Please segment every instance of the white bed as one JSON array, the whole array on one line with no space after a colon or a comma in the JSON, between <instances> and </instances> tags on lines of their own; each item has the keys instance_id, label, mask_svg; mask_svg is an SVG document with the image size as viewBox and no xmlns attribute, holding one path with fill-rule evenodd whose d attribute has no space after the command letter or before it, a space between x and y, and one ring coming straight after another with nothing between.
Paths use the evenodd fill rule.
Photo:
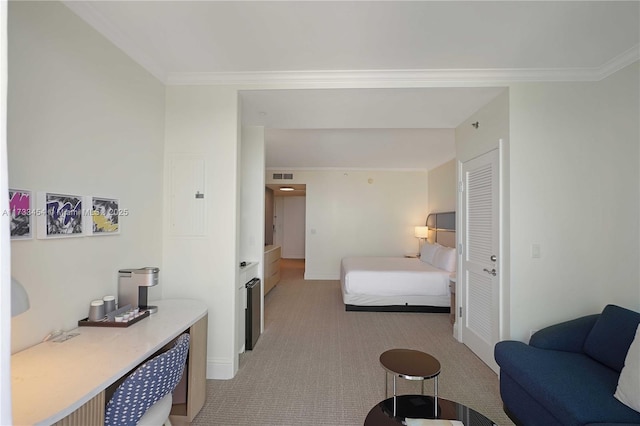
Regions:
<instances>
[{"instance_id":1,"label":"white bed","mask_svg":"<svg viewBox=\"0 0 640 426\"><path fill-rule=\"evenodd\" d=\"M457 254L455 248L455 212L430 214L427 220L431 239L441 243L426 243L422 245L419 258L397 257L346 257L341 260L341 290L346 310L373 311L445 312L449 312L451 299L449 286L450 276L456 269ZM438 224L447 224L447 228L439 228Z\"/></svg>"},{"instance_id":2,"label":"white bed","mask_svg":"<svg viewBox=\"0 0 640 426\"><path fill-rule=\"evenodd\" d=\"M449 278L451 272L437 268L416 258L392 257L349 257L343 259L341 263L341 283L343 300L348 310L364 310L354 308L358 306L395 307L443 307L448 309L450 305Z\"/></svg>"}]
</instances>

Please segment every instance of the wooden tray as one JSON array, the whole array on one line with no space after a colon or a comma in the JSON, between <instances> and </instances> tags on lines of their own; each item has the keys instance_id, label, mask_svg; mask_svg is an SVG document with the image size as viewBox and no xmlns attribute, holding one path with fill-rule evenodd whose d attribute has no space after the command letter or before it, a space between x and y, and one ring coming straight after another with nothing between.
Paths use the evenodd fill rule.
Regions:
<instances>
[{"instance_id":1,"label":"wooden tray","mask_svg":"<svg viewBox=\"0 0 640 426\"><path fill-rule=\"evenodd\" d=\"M84 319L78 321L78 326L106 327L114 327L125 328L136 323L150 315L150 311L143 311L142 314L135 318L126 322L115 322L115 320L93 321L89 321L88 317Z\"/></svg>"}]
</instances>

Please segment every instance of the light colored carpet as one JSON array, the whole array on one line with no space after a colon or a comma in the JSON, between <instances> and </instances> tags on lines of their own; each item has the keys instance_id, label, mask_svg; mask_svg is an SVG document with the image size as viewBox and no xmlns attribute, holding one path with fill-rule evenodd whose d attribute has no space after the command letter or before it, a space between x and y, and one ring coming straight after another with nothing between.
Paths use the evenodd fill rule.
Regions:
<instances>
[{"instance_id":1,"label":"light colored carpet","mask_svg":"<svg viewBox=\"0 0 640 426\"><path fill-rule=\"evenodd\" d=\"M439 379L439 396L462 403L485 415L501 426L514 424L504 414L499 394L498 377L466 347L454 340L448 314L345 312L338 281L303 281L303 261L283 261L282 280L267 296L265 302L265 329L254 349L241 355L239 373L231 380L207 380L207 401L192 425L250 425L271 426L362 425L370 409L385 397L384 372L379 363L380 353L393 348L410 348L430 353L440 361L442 367ZM398 379L398 393L420 393L420 383ZM433 394L433 381L426 381L424 393Z\"/></svg>"}]
</instances>

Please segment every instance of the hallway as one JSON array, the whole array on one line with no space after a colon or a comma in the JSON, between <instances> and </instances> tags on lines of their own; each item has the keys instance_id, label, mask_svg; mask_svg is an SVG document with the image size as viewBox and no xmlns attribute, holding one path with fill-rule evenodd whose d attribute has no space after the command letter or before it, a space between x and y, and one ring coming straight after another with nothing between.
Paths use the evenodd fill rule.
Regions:
<instances>
[{"instance_id":1,"label":"hallway","mask_svg":"<svg viewBox=\"0 0 640 426\"><path fill-rule=\"evenodd\" d=\"M281 274L281 282L285 280L295 280L304 278L305 266L305 259L288 259L282 258L280 262Z\"/></svg>"}]
</instances>

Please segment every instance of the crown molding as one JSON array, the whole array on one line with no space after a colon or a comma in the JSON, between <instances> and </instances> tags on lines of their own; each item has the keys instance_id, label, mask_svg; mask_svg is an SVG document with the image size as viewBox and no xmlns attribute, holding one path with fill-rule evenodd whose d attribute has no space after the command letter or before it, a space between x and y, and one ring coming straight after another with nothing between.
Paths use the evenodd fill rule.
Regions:
<instances>
[{"instance_id":1,"label":"crown molding","mask_svg":"<svg viewBox=\"0 0 640 426\"><path fill-rule=\"evenodd\" d=\"M373 84L395 84L399 85L436 84L448 85L453 84L500 84L518 82L578 82L599 81L630 64L640 59L640 47L637 45L600 67L590 68L487 69L442 69L420 70L350 70L258 72L167 73L165 84L170 85L238 85L242 86L263 85L299 85L356 87Z\"/></svg>"},{"instance_id":2,"label":"crown molding","mask_svg":"<svg viewBox=\"0 0 640 426\"><path fill-rule=\"evenodd\" d=\"M484 69L360 70L324 70L233 72L168 72L106 19L96 10L91 1L81 2L70 0L61 0L66 6L134 60L160 81L169 86L190 85L233 85L244 86L273 85L291 87L343 87L348 88L369 87L373 85L413 86L420 85L436 86L505 84L519 82L578 82L599 81L640 59L640 44L636 45L599 67L575 68Z\"/></svg>"},{"instance_id":3,"label":"crown molding","mask_svg":"<svg viewBox=\"0 0 640 426\"><path fill-rule=\"evenodd\" d=\"M427 167L397 168L369 167L347 167L349 166L341 167L280 167L270 166L265 168L265 172L278 172L287 173L291 172L318 171L345 172L374 172L378 171L393 172L428 172L429 170Z\"/></svg>"}]
</instances>

